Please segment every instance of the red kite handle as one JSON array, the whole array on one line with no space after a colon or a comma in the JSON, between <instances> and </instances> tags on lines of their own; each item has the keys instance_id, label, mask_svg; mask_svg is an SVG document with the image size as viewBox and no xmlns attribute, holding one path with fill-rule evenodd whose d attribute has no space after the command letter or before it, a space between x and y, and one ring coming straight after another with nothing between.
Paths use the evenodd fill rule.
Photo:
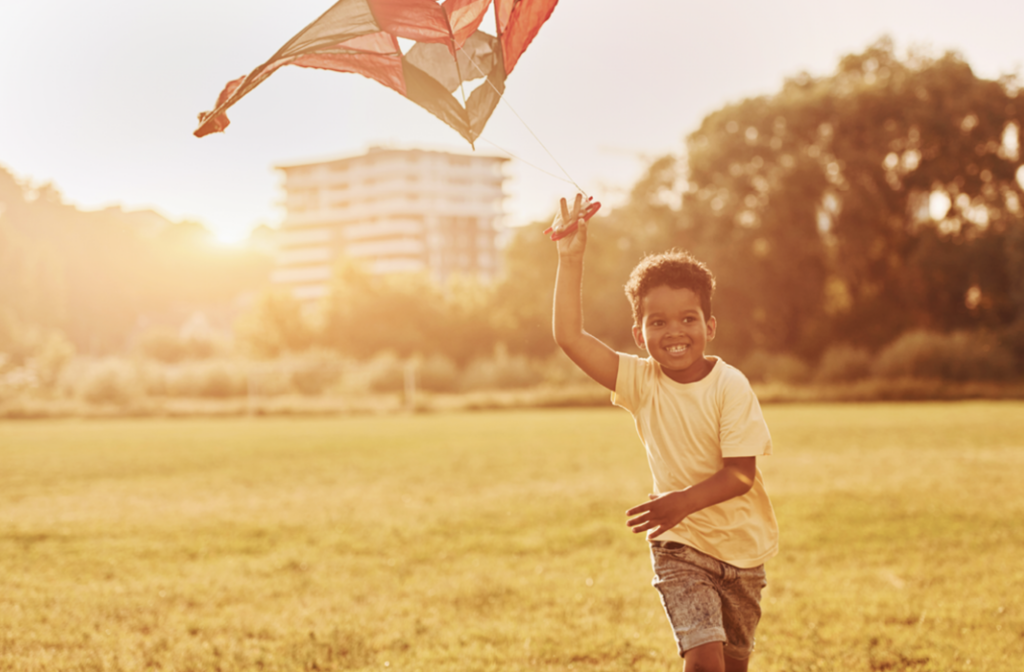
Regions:
<instances>
[{"instance_id":1,"label":"red kite handle","mask_svg":"<svg viewBox=\"0 0 1024 672\"><path fill-rule=\"evenodd\" d=\"M553 227L548 227L543 233L550 236L552 241L556 241L573 234L578 228L578 222L575 222L562 230L555 232ZM589 202L586 206L583 212L583 221L589 221L599 210L601 206L601 202Z\"/></svg>"}]
</instances>

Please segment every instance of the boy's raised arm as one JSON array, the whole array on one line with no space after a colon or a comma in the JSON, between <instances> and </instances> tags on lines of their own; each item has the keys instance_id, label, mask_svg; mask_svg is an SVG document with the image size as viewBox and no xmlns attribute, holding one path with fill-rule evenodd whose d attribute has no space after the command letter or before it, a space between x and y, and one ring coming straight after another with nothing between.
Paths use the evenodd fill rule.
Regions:
<instances>
[{"instance_id":1,"label":"boy's raised arm","mask_svg":"<svg viewBox=\"0 0 1024 672\"><path fill-rule=\"evenodd\" d=\"M587 227L582 207L582 195L577 195L571 211L563 197L560 203L560 216L562 225L569 228L574 220L578 227L575 232L557 239L556 243L559 257L555 286L553 314L553 332L555 341L571 360L592 378L610 390L614 390L618 371L618 354L604 343L583 329L582 290L583 260L586 245Z\"/></svg>"}]
</instances>

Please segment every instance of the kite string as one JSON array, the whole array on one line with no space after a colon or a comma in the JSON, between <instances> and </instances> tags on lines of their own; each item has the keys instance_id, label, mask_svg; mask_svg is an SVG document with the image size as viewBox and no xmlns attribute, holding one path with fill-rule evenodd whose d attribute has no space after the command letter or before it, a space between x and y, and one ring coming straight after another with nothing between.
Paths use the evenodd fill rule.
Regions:
<instances>
[{"instance_id":1,"label":"kite string","mask_svg":"<svg viewBox=\"0 0 1024 672\"><path fill-rule=\"evenodd\" d=\"M589 198L589 194L578 184L515 109L500 90L492 83L490 79L471 55L464 51L461 46L457 49L466 56L468 60L477 70L487 83L495 92L499 98L512 112L520 122L563 173L567 179L562 178L536 166L512 154L486 138L481 138L505 153L542 172L558 179L573 184L580 193Z\"/></svg>"},{"instance_id":2,"label":"kite string","mask_svg":"<svg viewBox=\"0 0 1024 672\"><path fill-rule=\"evenodd\" d=\"M510 157L519 161L533 168L538 171L558 180L578 187L574 181L540 167L516 155L489 139L481 135L478 139L487 143Z\"/></svg>"}]
</instances>

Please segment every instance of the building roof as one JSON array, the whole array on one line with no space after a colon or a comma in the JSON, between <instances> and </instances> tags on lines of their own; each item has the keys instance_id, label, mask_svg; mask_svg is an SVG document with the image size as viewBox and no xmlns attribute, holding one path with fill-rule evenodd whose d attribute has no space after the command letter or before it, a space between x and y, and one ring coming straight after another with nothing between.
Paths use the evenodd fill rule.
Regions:
<instances>
[{"instance_id":1,"label":"building roof","mask_svg":"<svg viewBox=\"0 0 1024 672\"><path fill-rule=\"evenodd\" d=\"M274 165L275 170L283 170L336 163L340 163L367 158L372 155L384 156L390 154L408 154L412 153L433 154L439 154L472 158L480 158L504 161L510 161L509 157L502 155L483 152L470 152L439 148L383 146L371 146L366 151L359 153L328 156L324 158L285 162Z\"/></svg>"}]
</instances>

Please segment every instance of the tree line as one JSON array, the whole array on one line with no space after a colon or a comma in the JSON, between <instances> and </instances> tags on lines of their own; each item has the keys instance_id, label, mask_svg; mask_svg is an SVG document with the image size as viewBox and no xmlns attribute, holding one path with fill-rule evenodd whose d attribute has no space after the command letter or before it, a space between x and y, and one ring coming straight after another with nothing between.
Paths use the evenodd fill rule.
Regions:
<instances>
[{"instance_id":1,"label":"tree line","mask_svg":"<svg viewBox=\"0 0 1024 672\"><path fill-rule=\"evenodd\" d=\"M844 57L832 75L791 77L777 93L732 103L709 115L686 139L685 153L657 158L632 190L627 204L593 221L585 280L587 328L621 349L631 347L629 308L621 290L629 271L644 253L675 247L691 250L717 273L715 310L720 322L717 351L741 360L756 351L790 354L813 363L831 347L842 345L874 352L908 332L984 331L1024 358L1024 200L1020 137L1024 121L1024 99L1013 76L994 81L979 78L958 54L897 56L890 40L882 40L860 53ZM549 335L550 295L556 258L551 244L540 232L546 222L519 229L505 252L505 280L469 298L360 276L349 267L340 270L322 318L322 342L363 354L375 349L448 351L453 357L467 356L499 340L515 351L542 357L554 349Z\"/></svg>"},{"instance_id":2,"label":"tree line","mask_svg":"<svg viewBox=\"0 0 1024 672\"><path fill-rule=\"evenodd\" d=\"M876 352L909 332L975 332L1024 361L1024 175L1020 148L1024 103L1016 77L984 80L957 54L898 56L889 40L881 40L861 53L846 56L829 76L793 76L775 93L729 104L707 116L685 140L685 151L653 160L624 205L594 219L584 283L588 329L620 349L631 348L630 313L621 287L641 255L674 247L690 250L712 268L718 284L714 307L720 326L714 350L735 361L760 353L783 354L813 363L838 346ZM492 352L499 342L511 352L540 358L551 354L550 308L556 253L540 222L517 229L504 252L504 278L490 286L459 279L439 287L424 277L375 277L348 261L338 266L329 297L313 311L280 292L265 292L237 323L236 344L248 353L265 357L315 347L330 348L359 359L387 350L400 355L441 354L460 364ZM28 198L22 185L0 171L0 257L0 308L24 321L64 329L76 345L116 344L146 305L224 301L244 283L258 287L268 267L250 259L175 257L173 235L146 249L117 237L115 223L88 221L45 192ZM25 220L55 226L56 249L27 244ZM168 271L158 279L140 270L156 266Z\"/></svg>"},{"instance_id":3,"label":"tree line","mask_svg":"<svg viewBox=\"0 0 1024 672\"><path fill-rule=\"evenodd\" d=\"M170 222L154 212L130 213L117 208L86 212L66 203L54 185L35 185L18 179L0 166L0 350L10 359L23 359L57 336L80 352L95 355L122 352L132 337L151 326L174 325L196 311L206 311L213 317L228 311L242 292L259 290L264 284L272 263L267 255L248 250L217 248L205 227L195 222Z\"/></svg>"}]
</instances>

